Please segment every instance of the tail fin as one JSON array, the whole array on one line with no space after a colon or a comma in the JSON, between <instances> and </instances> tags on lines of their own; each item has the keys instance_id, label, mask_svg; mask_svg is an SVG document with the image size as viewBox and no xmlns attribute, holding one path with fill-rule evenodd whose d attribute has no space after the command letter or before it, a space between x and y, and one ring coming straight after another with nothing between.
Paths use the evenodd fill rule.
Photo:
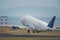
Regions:
<instances>
[{"instance_id":1,"label":"tail fin","mask_svg":"<svg viewBox=\"0 0 60 40\"><path fill-rule=\"evenodd\" d=\"M56 16L54 16L47 26L51 28L53 28L54 23Z\"/></svg>"}]
</instances>

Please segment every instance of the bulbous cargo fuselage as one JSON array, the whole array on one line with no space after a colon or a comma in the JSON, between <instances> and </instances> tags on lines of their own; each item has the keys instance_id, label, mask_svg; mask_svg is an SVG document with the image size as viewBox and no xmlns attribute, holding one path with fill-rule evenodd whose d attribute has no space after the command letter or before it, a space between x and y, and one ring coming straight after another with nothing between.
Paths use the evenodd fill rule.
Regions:
<instances>
[{"instance_id":1,"label":"bulbous cargo fuselage","mask_svg":"<svg viewBox=\"0 0 60 40\"><path fill-rule=\"evenodd\" d=\"M27 15L28 16L24 16L21 21L22 23L26 28L27 29L31 30L35 30L42 31L48 30L52 29L46 26L49 24L41 20L35 18L31 16Z\"/></svg>"}]
</instances>

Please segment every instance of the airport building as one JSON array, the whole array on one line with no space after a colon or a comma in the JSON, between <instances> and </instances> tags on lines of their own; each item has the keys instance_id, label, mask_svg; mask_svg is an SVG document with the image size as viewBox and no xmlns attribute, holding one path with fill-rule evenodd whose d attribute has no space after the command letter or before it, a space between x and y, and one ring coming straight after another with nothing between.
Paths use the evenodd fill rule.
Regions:
<instances>
[{"instance_id":1,"label":"airport building","mask_svg":"<svg viewBox=\"0 0 60 40\"><path fill-rule=\"evenodd\" d=\"M8 16L0 16L0 26L3 26L1 27L5 26L9 26L8 20Z\"/></svg>"},{"instance_id":2,"label":"airport building","mask_svg":"<svg viewBox=\"0 0 60 40\"><path fill-rule=\"evenodd\" d=\"M0 16L0 27L6 27L6 26L10 27L15 26L19 27L20 25L20 19L16 17L12 17L4 16Z\"/></svg>"}]
</instances>

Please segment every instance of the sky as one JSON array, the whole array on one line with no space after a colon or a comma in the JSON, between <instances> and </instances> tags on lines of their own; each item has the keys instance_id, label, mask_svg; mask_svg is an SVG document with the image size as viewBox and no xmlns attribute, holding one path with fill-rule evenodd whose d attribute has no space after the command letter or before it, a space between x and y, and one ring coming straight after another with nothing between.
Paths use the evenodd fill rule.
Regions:
<instances>
[{"instance_id":1,"label":"sky","mask_svg":"<svg viewBox=\"0 0 60 40\"><path fill-rule=\"evenodd\" d=\"M0 0L0 16L4 16L17 17L21 17L27 15L29 15L37 17L48 17L55 16L60 17L60 0Z\"/></svg>"}]
</instances>

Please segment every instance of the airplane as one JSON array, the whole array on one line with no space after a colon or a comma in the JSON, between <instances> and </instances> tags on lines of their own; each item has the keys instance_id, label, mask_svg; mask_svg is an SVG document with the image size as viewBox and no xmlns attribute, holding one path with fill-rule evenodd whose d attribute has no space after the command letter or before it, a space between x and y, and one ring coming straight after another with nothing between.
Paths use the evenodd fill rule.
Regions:
<instances>
[{"instance_id":1,"label":"airplane","mask_svg":"<svg viewBox=\"0 0 60 40\"><path fill-rule=\"evenodd\" d=\"M21 20L21 22L25 27L26 28L28 33L30 33L30 30L34 30L32 31L33 33L37 32L38 34L38 32L47 31L52 31L53 29L54 24L56 16L53 17L49 23L43 21L36 18L29 15L25 15L27 16L23 16Z\"/></svg>"}]
</instances>

